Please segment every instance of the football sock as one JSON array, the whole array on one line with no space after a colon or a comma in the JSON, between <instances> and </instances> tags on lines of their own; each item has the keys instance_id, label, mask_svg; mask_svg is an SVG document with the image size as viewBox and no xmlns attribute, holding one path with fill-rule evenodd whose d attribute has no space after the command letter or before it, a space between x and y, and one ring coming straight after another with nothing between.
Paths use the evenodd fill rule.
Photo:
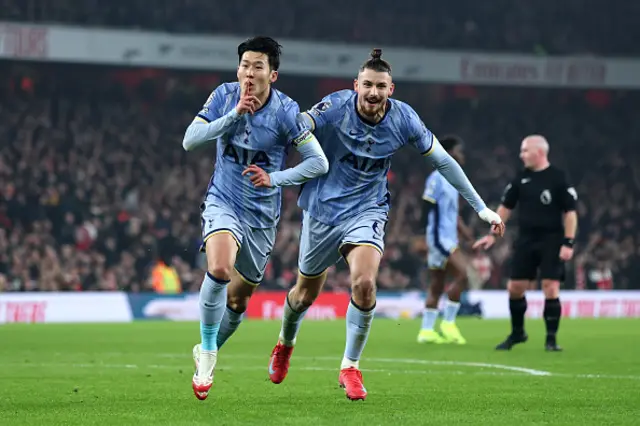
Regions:
<instances>
[{"instance_id":1,"label":"football sock","mask_svg":"<svg viewBox=\"0 0 640 426\"><path fill-rule=\"evenodd\" d=\"M239 326L243 319L243 312L237 312L228 306L227 306L223 316L219 331L217 337L217 346L219 350L223 345L231 336L235 332Z\"/></svg>"},{"instance_id":2,"label":"football sock","mask_svg":"<svg viewBox=\"0 0 640 426\"><path fill-rule=\"evenodd\" d=\"M279 338L280 342L287 346L294 346L299 329L307 309L300 312L294 310L291 306L289 300L289 294L286 295L284 307L281 330Z\"/></svg>"},{"instance_id":3,"label":"football sock","mask_svg":"<svg viewBox=\"0 0 640 426\"><path fill-rule=\"evenodd\" d=\"M511 318L512 334L515 335L522 335L524 332L524 318L527 308L527 302L524 296L518 299L509 299L509 306Z\"/></svg>"},{"instance_id":4,"label":"football sock","mask_svg":"<svg viewBox=\"0 0 640 426\"><path fill-rule=\"evenodd\" d=\"M433 330L439 313L437 309L427 308L423 311L423 314L421 330Z\"/></svg>"},{"instance_id":5,"label":"football sock","mask_svg":"<svg viewBox=\"0 0 640 426\"><path fill-rule=\"evenodd\" d=\"M544 319L547 333L547 342L555 342L555 338L558 330L561 316L561 304L559 298L553 299L546 299L545 302L543 314Z\"/></svg>"},{"instance_id":6,"label":"football sock","mask_svg":"<svg viewBox=\"0 0 640 426\"><path fill-rule=\"evenodd\" d=\"M229 281L218 280L214 276L207 272L201 287L199 296L200 314L201 321L200 324L202 351L213 351L217 350L216 340L224 312L227 298L227 285Z\"/></svg>"},{"instance_id":7,"label":"football sock","mask_svg":"<svg viewBox=\"0 0 640 426\"><path fill-rule=\"evenodd\" d=\"M450 300L447 300L443 313L443 320L449 322L454 322L460 308L460 302L454 302Z\"/></svg>"},{"instance_id":8,"label":"football sock","mask_svg":"<svg viewBox=\"0 0 640 426\"><path fill-rule=\"evenodd\" d=\"M341 369L352 367L358 368L359 360L367 341L375 311L375 305L367 310L364 310L357 306L351 298L346 315L346 326L347 330L346 341L346 345L343 359Z\"/></svg>"}]
</instances>

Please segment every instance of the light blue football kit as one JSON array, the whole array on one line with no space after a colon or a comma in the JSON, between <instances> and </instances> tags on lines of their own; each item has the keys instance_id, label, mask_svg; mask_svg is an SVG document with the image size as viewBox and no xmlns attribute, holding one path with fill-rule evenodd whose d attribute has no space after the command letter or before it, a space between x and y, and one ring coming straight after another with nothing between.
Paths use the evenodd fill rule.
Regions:
<instances>
[{"instance_id":1,"label":"light blue football kit","mask_svg":"<svg viewBox=\"0 0 640 426\"><path fill-rule=\"evenodd\" d=\"M329 161L329 173L303 184L297 204L304 210L299 255L299 274L309 277L318 277L329 267L337 262L343 254L341 250L345 245L370 246L383 253L385 228L387 223L390 201L387 180L392 154L409 144L430 160L436 167L460 192L479 213L487 208L475 191L457 162L446 152L410 106L400 101L388 99L384 117L376 124L368 122L357 113L357 92L344 90L329 95L302 116L317 137ZM358 306L352 297L346 313L346 342L341 371L359 367L359 361L366 343L375 313L375 304L370 307ZM283 318L279 341L283 346L293 346L301 323L307 310L299 312L292 309L287 295L283 312Z\"/></svg>"},{"instance_id":2,"label":"light blue football kit","mask_svg":"<svg viewBox=\"0 0 640 426\"><path fill-rule=\"evenodd\" d=\"M327 171L327 161L316 139L300 120L298 103L276 89L271 89L266 103L253 114L238 114L236 107L241 96L240 83L225 83L215 89L185 133L183 147L188 151L213 141L217 142L215 169L208 185L204 201L201 207L201 215L204 251L208 239L217 234L228 233L235 239L239 249L234 267L246 283L257 285L261 282L275 239L281 206L281 186L300 184ZM228 280L223 280L207 271L200 292L202 350L211 353L216 351L241 321L242 314L226 309ZM257 187L241 172L253 163L269 174L272 187ZM300 152L303 161L296 166L282 171L291 144ZM225 311L227 320L221 327ZM199 349L194 348L194 356Z\"/></svg>"},{"instance_id":3,"label":"light blue football kit","mask_svg":"<svg viewBox=\"0 0 640 426\"><path fill-rule=\"evenodd\" d=\"M423 195L424 200L433 204L428 217L428 223L426 231L426 238L429 249L428 256L428 266L432 269L445 269L449 257L458 246L458 231L457 227L459 212L459 193L438 171L434 171L427 178Z\"/></svg>"},{"instance_id":4,"label":"light blue football kit","mask_svg":"<svg viewBox=\"0 0 640 426\"><path fill-rule=\"evenodd\" d=\"M328 267L336 263L341 257L340 249L345 245L369 245L382 253L384 249L384 237L390 203L387 180L392 154L409 144L430 160L446 178L453 182L459 191L477 212L487 208L466 177L459 165L447 154L411 107L405 103L389 98L385 115L377 124L367 122L356 112L357 94L351 90L343 90L329 95L307 112L302 115L318 139L329 161L329 172L303 185L297 204L304 210L299 259L299 270L302 275L313 277L323 273Z\"/></svg>"},{"instance_id":5,"label":"light blue football kit","mask_svg":"<svg viewBox=\"0 0 640 426\"><path fill-rule=\"evenodd\" d=\"M202 207L203 249L209 237L222 232L232 234L240 249L237 258L236 269L248 283L257 284L261 282L268 258L274 243L281 205L281 185L296 184L289 182L290 170L282 171L290 144L301 149L314 138L297 119L299 108L296 102L276 89L272 89L271 94L265 105L254 114L238 115L235 109L240 97L240 87L238 83L227 83L217 87L196 117L208 124L220 119L226 127L213 136L217 141L215 170L210 180ZM270 174L273 188L255 188L247 176L242 176L243 170L251 164L256 164ZM308 177L315 173L312 169Z\"/></svg>"}]
</instances>

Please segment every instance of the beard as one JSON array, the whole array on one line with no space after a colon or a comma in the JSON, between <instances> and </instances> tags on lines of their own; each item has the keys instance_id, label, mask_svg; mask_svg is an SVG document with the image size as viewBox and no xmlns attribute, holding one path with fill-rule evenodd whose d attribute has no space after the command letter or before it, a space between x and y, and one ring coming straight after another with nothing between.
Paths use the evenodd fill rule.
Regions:
<instances>
[{"instance_id":1,"label":"beard","mask_svg":"<svg viewBox=\"0 0 640 426\"><path fill-rule=\"evenodd\" d=\"M371 97L367 98L364 98L359 102L361 113L377 122L383 117L385 110L385 102L380 98L376 98Z\"/></svg>"}]
</instances>

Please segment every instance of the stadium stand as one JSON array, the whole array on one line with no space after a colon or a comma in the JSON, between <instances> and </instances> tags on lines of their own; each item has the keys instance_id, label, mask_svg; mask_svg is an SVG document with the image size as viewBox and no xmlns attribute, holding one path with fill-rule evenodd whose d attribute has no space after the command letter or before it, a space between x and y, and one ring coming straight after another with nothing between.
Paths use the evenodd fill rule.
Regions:
<instances>
[{"instance_id":1,"label":"stadium stand","mask_svg":"<svg viewBox=\"0 0 640 426\"><path fill-rule=\"evenodd\" d=\"M146 0L112 0L105 2L94 0L1 0L0 5L0 20L138 29L182 33L252 34L263 33L276 37L357 43L460 49L559 54L637 55L640 51L636 42L640 37L640 26L636 25L640 12L640 3L632 1L576 0L533 2L526 0L495 0L488 2L457 0L450 2L412 0L392 4L382 2L372 11L371 2L360 0L349 1L325 0L320 8L313 0L255 2L251 0L241 0L225 3L203 0L156 0L151 8ZM616 16L616 19L602 19L602 16ZM576 9L584 12L576 17Z\"/></svg>"},{"instance_id":2,"label":"stadium stand","mask_svg":"<svg viewBox=\"0 0 640 426\"><path fill-rule=\"evenodd\" d=\"M166 263L174 267L185 291L198 289L201 279L199 207L212 167L213 156L185 154L180 143L185 128L217 82L234 79L233 75L11 62L0 62L0 136L3 145L0 151L0 291L153 290L153 269ZM436 134L459 132L468 143L468 173L482 195L495 206L505 185L519 167L517 154L521 137L534 132L545 134L552 144L551 159L569 170L579 194L580 229L576 256L567 285L579 288L640 288L640 225L637 212L640 207L640 153L633 147L640 130L633 108L640 100L636 92L453 86L400 83L396 95L411 102ZM382 289L420 288L423 271L423 230L420 221L420 196L427 169L422 162L414 162L410 148L395 158L389 178L394 207L387 235L387 247L378 283ZM288 288L295 280L300 217L295 190L284 190L284 207L276 245L263 286L267 288ZM473 257L487 288L502 288L513 224L508 236L488 256L480 254ZM294 96L305 109L318 100L326 81L282 75L277 87ZM349 281L343 264L332 269L328 283L331 289L348 289ZM479 236L485 227L471 220ZM349 87L350 81L330 83Z\"/></svg>"}]
</instances>

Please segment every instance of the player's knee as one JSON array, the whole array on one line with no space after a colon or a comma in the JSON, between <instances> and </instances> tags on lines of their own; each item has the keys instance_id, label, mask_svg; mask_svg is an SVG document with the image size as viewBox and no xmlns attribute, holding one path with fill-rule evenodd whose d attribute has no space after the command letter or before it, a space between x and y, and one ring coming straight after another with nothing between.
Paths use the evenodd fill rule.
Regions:
<instances>
[{"instance_id":1,"label":"player's knee","mask_svg":"<svg viewBox=\"0 0 640 426\"><path fill-rule=\"evenodd\" d=\"M559 281L553 280L542 280L542 288L546 299L554 299L559 297Z\"/></svg>"},{"instance_id":2,"label":"player's knee","mask_svg":"<svg viewBox=\"0 0 640 426\"><path fill-rule=\"evenodd\" d=\"M231 275L233 267L229 265L225 265L216 263L208 265L208 273L218 280L223 281L228 281L231 279Z\"/></svg>"},{"instance_id":3,"label":"player's knee","mask_svg":"<svg viewBox=\"0 0 640 426\"><path fill-rule=\"evenodd\" d=\"M375 274L371 273L361 273L353 278L352 287L352 291L354 299L366 305L372 304L375 300L376 287L375 280Z\"/></svg>"},{"instance_id":4,"label":"player's knee","mask_svg":"<svg viewBox=\"0 0 640 426\"><path fill-rule=\"evenodd\" d=\"M296 284L288 294L288 300L292 309L299 312L304 310L313 304L319 295L324 285L327 274L323 273L317 276L313 277L306 276L299 274Z\"/></svg>"},{"instance_id":5,"label":"player's knee","mask_svg":"<svg viewBox=\"0 0 640 426\"><path fill-rule=\"evenodd\" d=\"M297 286L289 293L288 300L290 305L293 310L299 312L305 310L312 305L318 296L318 292L306 287L301 286Z\"/></svg>"},{"instance_id":6,"label":"player's knee","mask_svg":"<svg viewBox=\"0 0 640 426\"><path fill-rule=\"evenodd\" d=\"M227 306L234 311L238 313L241 313L246 311L250 297L250 296L235 294L228 294L227 299Z\"/></svg>"},{"instance_id":7,"label":"player's knee","mask_svg":"<svg viewBox=\"0 0 640 426\"><path fill-rule=\"evenodd\" d=\"M529 281L517 281L509 281L508 286L507 285L510 298L520 298L524 296L529 284Z\"/></svg>"}]
</instances>

